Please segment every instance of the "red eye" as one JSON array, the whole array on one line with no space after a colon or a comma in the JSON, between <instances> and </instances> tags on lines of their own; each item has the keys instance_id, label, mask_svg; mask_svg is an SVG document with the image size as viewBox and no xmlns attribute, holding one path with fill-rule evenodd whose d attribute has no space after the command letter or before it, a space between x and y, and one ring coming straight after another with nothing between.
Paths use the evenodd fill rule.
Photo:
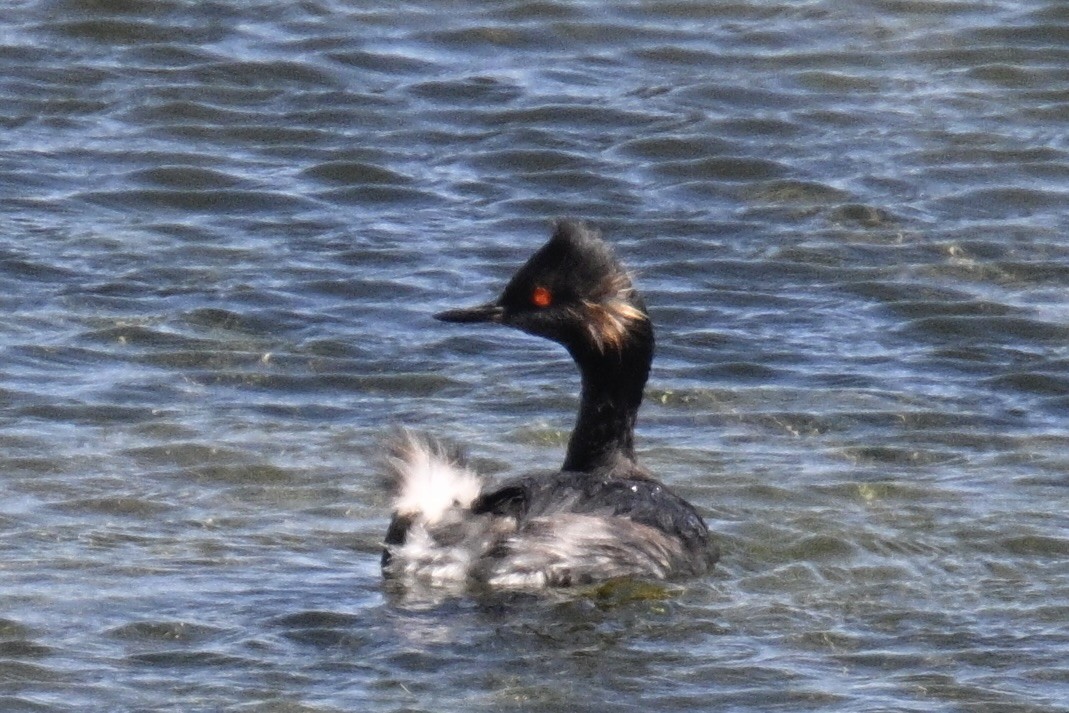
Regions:
<instances>
[{"instance_id":1,"label":"red eye","mask_svg":"<svg viewBox=\"0 0 1069 713\"><path fill-rule=\"evenodd\" d=\"M539 286L534 288L531 294L531 303L536 306L542 308L549 307L552 303L552 294L549 289L541 286Z\"/></svg>"}]
</instances>

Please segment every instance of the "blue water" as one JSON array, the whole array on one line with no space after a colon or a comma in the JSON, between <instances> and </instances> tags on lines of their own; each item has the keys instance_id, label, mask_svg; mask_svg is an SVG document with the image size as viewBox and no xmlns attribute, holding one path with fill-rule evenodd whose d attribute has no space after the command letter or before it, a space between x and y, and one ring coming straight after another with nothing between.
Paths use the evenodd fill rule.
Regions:
<instances>
[{"instance_id":1,"label":"blue water","mask_svg":"<svg viewBox=\"0 0 1069 713\"><path fill-rule=\"evenodd\" d=\"M1069 709L1069 142L1069 8L1057 0L636 2L298 3L157 0L21 0L0 11L0 701L2 710L469 711L1061 711ZM639 424L643 463L702 510L725 554L711 577L659 586L641 583L543 596L401 597L381 587L377 556L389 513L376 462L382 435L402 423L464 443L481 472L500 477L559 466L574 415L577 375L562 349L515 332L433 322L434 311L490 299L563 214L598 225L634 273L658 329L658 353Z\"/></svg>"}]
</instances>

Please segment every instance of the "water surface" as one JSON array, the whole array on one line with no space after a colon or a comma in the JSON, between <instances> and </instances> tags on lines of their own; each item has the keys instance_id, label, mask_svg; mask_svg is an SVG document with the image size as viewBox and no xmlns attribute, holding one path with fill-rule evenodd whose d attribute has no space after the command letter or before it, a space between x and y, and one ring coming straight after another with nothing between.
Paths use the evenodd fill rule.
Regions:
<instances>
[{"instance_id":1,"label":"water surface","mask_svg":"<svg viewBox=\"0 0 1069 713\"><path fill-rule=\"evenodd\" d=\"M393 711L398 710L1062 711L1069 707L1069 219L1069 9L1059 0L632 2L182 2L178 0L21 0L0 11L0 649L0 706L5 710ZM702 509L725 553L712 577L663 587L623 586L552 597L399 597L381 586L376 557L388 516L374 461L381 435L400 422L464 442L483 471L500 477L558 465L574 413L577 379L563 350L520 334L433 322L435 310L488 299L543 238L556 215L582 216L601 227L634 272L658 326L658 354L639 424L643 462Z\"/></svg>"}]
</instances>

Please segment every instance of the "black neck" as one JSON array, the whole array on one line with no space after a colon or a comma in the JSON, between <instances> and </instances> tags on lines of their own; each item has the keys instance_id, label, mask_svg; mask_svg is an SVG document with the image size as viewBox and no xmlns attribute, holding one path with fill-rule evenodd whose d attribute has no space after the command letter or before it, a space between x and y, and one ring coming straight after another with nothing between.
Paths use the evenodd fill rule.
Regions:
<instances>
[{"instance_id":1,"label":"black neck","mask_svg":"<svg viewBox=\"0 0 1069 713\"><path fill-rule=\"evenodd\" d=\"M632 472L637 470L634 442L634 429L652 359L654 345L652 331L638 334L632 333L622 351L573 353L581 372L582 383L580 408L576 425L569 442L563 470L585 472L605 469L618 472Z\"/></svg>"}]
</instances>

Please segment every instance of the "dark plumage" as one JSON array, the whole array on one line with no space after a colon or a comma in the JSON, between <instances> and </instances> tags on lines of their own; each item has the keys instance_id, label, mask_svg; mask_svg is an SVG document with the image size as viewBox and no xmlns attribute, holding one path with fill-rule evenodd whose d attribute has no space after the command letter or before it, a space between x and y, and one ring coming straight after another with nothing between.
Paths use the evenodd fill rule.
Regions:
<instances>
[{"instance_id":1,"label":"dark plumage","mask_svg":"<svg viewBox=\"0 0 1069 713\"><path fill-rule=\"evenodd\" d=\"M634 427L654 351L654 334L646 310L629 277L600 236L578 221L558 220L551 239L518 270L497 300L472 308L449 310L435 316L445 322L502 324L563 344L578 365L582 382L579 412L561 472L523 477L490 489L479 482L476 496L470 479L478 477L435 442L406 434L392 461L396 491L394 519L387 535L383 563L385 575L440 584L477 581L494 586L556 586L596 581L619 576L667 577L680 574L701 574L714 564L719 554L699 513L638 465L634 448Z\"/></svg>"}]
</instances>

